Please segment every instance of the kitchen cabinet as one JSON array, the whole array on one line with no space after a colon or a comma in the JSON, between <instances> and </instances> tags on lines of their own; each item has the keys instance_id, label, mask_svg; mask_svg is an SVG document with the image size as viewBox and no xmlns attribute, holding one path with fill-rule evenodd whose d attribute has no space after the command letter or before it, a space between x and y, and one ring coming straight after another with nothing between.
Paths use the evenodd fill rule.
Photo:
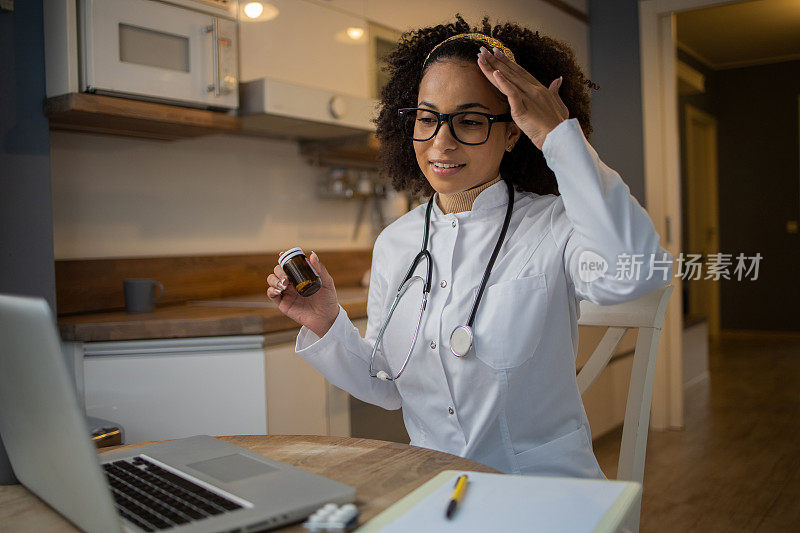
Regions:
<instances>
[{"instance_id":1,"label":"kitchen cabinet","mask_svg":"<svg viewBox=\"0 0 800 533\"><path fill-rule=\"evenodd\" d=\"M185 437L198 434L223 435L252 434L303 434L350 436L350 406L348 393L332 385L294 351L297 329L272 334L106 342L64 342L64 351L73 363L79 390L84 398L87 415L111 421L124 427L126 443L141 442ZM366 319L353 321L363 335L366 329Z\"/></svg>"},{"instance_id":2,"label":"kitchen cabinet","mask_svg":"<svg viewBox=\"0 0 800 533\"><path fill-rule=\"evenodd\" d=\"M70 93L50 98L45 101L44 112L48 118L50 129L63 130L160 140L174 140L190 138L206 135L238 132L243 128L240 117L230 114L207 110L86 93Z\"/></svg>"},{"instance_id":3,"label":"kitchen cabinet","mask_svg":"<svg viewBox=\"0 0 800 533\"><path fill-rule=\"evenodd\" d=\"M629 381L633 363L633 354L612 359L597 379L582 397L584 406L589 421L593 440L623 425L628 391Z\"/></svg>"},{"instance_id":4,"label":"kitchen cabinet","mask_svg":"<svg viewBox=\"0 0 800 533\"><path fill-rule=\"evenodd\" d=\"M265 434L267 430L267 411L263 335L102 342L67 343L66 349L82 360L82 382L87 415L116 422L124 428L126 443L179 438L199 434L222 435Z\"/></svg>"},{"instance_id":5,"label":"kitchen cabinet","mask_svg":"<svg viewBox=\"0 0 800 533\"><path fill-rule=\"evenodd\" d=\"M381 89L389 81L389 72L383 70L384 67L388 66L387 56L396 48L402 34L400 31L370 21L368 26L369 34L369 51L368 78L370 82L370 95L374 98L379 98Z\"/></svg>"},{"instance_id":6,"label":"kitchen cabinet","mask_svg":"<svg viewBox=\"0 0 800 533\"><path fill-rule=\"evenodd\" d=\"M267 77L311 87L363 97L367 97L370 89L367 72L369 47L368 42L367 21L363 18L344 11L323 6L313 2L292 0L272 0L280 12L275 19L263 21L248 21L244 16L240 20L240 81L245 82ZM348 36L347 28L361 28L364 34L355 39Z\"/></svg>"},{"instance_id":7,"label":"kitchen cabinet","mask_svg":"<svg viewBox=\"0 0 800 533\"><path fill-rule=\"evenodd\" d=\"M582 396L584 406L591 428L592 438L597 438L622 425L624 417L637 334L635 330L628 330L623 336L609 363L597 379ZM608 328L592 326L579 326L579 340L576 366L580 370L589 358Z\"/></svg>"},{"instance_id":8,"label":"kitchen cabinet","mask_svg":"<svg viewBox=\"0 0 800 533\"><path fill-rule=\"evenodd\" d=\"M290 341L268 346L265 351L267 383L268 429L269 434L311 434L337 436L350 436L350 406L348 393L332 385L315 369L295 352L295 338L298 331L294 330ZM363 336L366 330L366 318L352 321ZM269 334L266 343L271 343Z\"/></svg>"}]
</instances>

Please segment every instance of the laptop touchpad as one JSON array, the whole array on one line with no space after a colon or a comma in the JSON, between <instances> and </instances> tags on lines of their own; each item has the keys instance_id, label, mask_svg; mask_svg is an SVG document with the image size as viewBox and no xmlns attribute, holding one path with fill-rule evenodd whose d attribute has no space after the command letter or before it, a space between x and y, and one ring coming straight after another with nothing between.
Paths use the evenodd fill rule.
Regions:
<instances>
[{"instance_id":1,"label":"laptop touchpad","mask_svg":"<svg viewBox=\"0 0 800 533\"><path fill-rule=\"evenodd\" d=\"M223 482L232 482L260 475L278 469L266 464L237 453L229 455L185 465L191 468L201 472Z\"/></svg>"}]
</instances>

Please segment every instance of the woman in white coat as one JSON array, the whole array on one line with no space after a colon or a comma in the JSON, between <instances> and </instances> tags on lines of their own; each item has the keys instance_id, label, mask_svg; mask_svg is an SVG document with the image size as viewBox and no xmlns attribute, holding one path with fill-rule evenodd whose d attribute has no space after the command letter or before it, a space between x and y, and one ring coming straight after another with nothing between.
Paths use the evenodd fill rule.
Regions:
<instances>
[{"instance_id":1,"label":"woman in white coat","mask_svg":"<svg viewBox=\"0 0 800 533\"><path fill-rule=\"evenodd\" d=\"M583 77L568 46L513 24L472 28L457 14L457 22L406 33L389 59L390 79L382 92L377 134L381 142L381 160L396 188L431 194L431 201L402 216L380 234L373 249L366 338L362 338L337 301L333 280L315 253L309 260L320 275L323 287L311 297L299 297L279 265L268 277L267 293L283 313L302 324L295 350L331 382L361 400L389 409L401 408L411 444L460 455L509 473L604 478L593 453L589 425L576 383L577 321L581 298L603 305L632 300L671 280L673 258L661 248L651 220L616 172L605 165L583 135L589 133L588 90L594 85ZM417 276L397 306L377 348L373 351L382 325L423 241L430 256L430 291L420 319L422 292L429 271L424 257L411 269ZM606 265L605 275L586 267Z\"/></svg>"}]
</instances>

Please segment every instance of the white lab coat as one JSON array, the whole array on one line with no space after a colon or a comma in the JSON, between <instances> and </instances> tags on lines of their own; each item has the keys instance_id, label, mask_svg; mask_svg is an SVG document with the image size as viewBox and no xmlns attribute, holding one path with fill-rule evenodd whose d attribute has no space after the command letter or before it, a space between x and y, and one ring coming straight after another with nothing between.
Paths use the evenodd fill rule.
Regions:
<instances>
[{"instance_id":1,"label":"white lab coat","mask_svg":"<svg viewBox=\"0 0 800 533\"><path fill-rule=\"evenodd\" d=\"M617 173L602 163L584 136L576 118L561 122L546 138L542 151L558 182L561 196L516 192L510 226L490 276L475 319L473 349L462 359L449 353L449 336L454 327L466 323L485 269L500 232L507 205L507 185L501 181L483 190L468 212L445 214L434 203L428 248L434 261L431 293L409 364L396 382L385 382L368 376L369 357L382 321L412 260L421 247L426 204L420 205L388 226L377 239L373 250L366 339L362 338L342 308L331 329L321 338L303 326L297 338L295 351L333 383L363 401L390 409L401 408L411 444L467 457L507 473L604 478L592 450L589 425L576 382L575 362L577 353L579 300L583 298L602 305L632 300L670 281L672 258L659 244L659 238L649 217ZM394 375L402 364L416 324L420 299L399 304L375 361L375 369ZM587 283L578 274L578 257L585 248L600 254L610 265L606 276ZM616 279L617 258L619 253L646 254L639 279ZM671 265L647 280L650 255ZM425 261L415 271L424 274Z\"/></svg>"}]
</instances>

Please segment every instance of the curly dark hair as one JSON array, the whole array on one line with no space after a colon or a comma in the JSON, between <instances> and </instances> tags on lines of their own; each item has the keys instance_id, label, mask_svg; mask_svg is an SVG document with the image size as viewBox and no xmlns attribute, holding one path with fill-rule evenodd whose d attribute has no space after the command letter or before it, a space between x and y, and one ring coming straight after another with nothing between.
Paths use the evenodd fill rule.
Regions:
<instances>
[{"instance_id":1,"label":"curly dark hair","mask_svg":"<svg viewBox=\"0 0 800 533\"><path fill-rule=\"evenodd\" d=\"M564 76L559 94L569 111L569 118L577 118L587 139L591 133L589 88L599 89L598 85L586 78L576 62L573 51L566 43L540 34L510 22L491 27L488 15L482 19L481 29L470 27L460 14L456 13L456 22L427 27L403 33L396 49L386 57L389 80L380 92L380 113L374 121L377 126L376 135L380 142L379 155L383 175L391 180L393 187L399 191L407 190L416 195L431 195L434 191L422 173L417 162L412 140L404 135L398 116L398 108L416 107L420 83L424 74L422 68L426 57L436 45L452 35L467 33L482 33L500 40L514 53L515 61L547 87L559 76ZM502 178L511 182L520 191L528 191L540 194L559 194L555 175L547 165L542 153L523 132L512 150L504 154L499 168ZM462 59L474 63L482 43L467 39L455 39L438 47L425 64L425 71L438 61L445 59Z\"/></svg>"}]
</instances>

